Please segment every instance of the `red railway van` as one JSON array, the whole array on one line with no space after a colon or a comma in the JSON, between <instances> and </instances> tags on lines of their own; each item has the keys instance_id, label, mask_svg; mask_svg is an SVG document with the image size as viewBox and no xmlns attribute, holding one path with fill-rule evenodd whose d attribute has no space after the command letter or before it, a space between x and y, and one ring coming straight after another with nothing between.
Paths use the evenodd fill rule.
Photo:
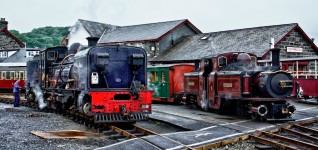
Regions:
<instances>
[{"instance_id":1,"label":"red railway van","mask_svg":"<svg viewBox=\"0 0 318 150\"><path fill-rule=\"evenodd\" d=\"M159 101L170 102L179 103L182 97L178 97L178 93L184 90L184 73L188 73L195 70L193 69L195 69L194 65L190 64L168 64L166 65L162 65L148 66L147 70L148 74L148 87L150 90L154 90L154 94L152 96L152 100L155 101Z\"/></svg>"},{"instance_id":2,"label":"red railway van","mask_svg":"<svg viewBox=\"0 0 318 150\"><path fill-rule=\"evenodd\" d=\"M19 84L22 89L24 89L25 83L25 71L0 71L1 76L0 77L0 89L1 91L12 92L13 86L15 82L19 79L21 80Z\"/></svg>"}]
</instances>

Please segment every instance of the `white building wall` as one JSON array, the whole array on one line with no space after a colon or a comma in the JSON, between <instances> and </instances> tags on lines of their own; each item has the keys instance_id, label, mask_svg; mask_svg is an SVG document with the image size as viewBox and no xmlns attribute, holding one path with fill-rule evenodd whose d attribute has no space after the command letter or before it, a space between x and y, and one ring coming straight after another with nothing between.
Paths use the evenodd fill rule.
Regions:
<instances>
[{"instance_id":1,"label":"white building wall","mask_svg":"<svg viewBox=\"0 0 318 150\"><path fill-rule=\"evenodd\" d=\"M79 43L85 46L89 45L88 44L87 40L86 39L86 38L91 36L89 34L80 22L76 22L76 24L70 29L70 33L68 37L68 45L66 46L71 47L69 46L73 44L74 43Z\"/></svg>"}]
</instances>

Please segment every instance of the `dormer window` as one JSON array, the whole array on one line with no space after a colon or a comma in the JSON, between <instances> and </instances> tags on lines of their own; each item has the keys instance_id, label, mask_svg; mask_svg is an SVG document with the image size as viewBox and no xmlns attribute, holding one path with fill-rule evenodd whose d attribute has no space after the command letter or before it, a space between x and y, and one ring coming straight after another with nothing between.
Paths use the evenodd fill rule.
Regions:
<instances>
[{"instance_id":1,"label":"dormer window","mask_svg":"<svg viewBox=\"0 0 318 150\"><path fill-rule=\"evenodd\" d=\"M34 57L34 56L39 54L39 51L27 51L27 57Z\"/></svg>"}]
</instances>

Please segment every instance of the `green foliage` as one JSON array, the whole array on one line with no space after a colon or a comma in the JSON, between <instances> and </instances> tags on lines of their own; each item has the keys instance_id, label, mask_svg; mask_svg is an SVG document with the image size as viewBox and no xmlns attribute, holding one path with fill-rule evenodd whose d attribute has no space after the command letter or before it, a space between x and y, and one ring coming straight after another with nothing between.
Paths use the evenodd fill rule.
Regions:
<instances>
[{"instance_id":1,"label":"green foliage","mask_svg":"<svg viewBox=\"0 0 318 150\"><path fill-rule=\"evenodd\" d=\"M28 48L38 47L41 48L45 48L49 47L60 46L63 39L68 33L68 31L69 27L42 27L40 28L36 28L31 31L32 32L24 33L19 33L19 31L14 30L10 30L11 33L18 38L21 42L26 43Z\"/></svg>"}]
</instances>

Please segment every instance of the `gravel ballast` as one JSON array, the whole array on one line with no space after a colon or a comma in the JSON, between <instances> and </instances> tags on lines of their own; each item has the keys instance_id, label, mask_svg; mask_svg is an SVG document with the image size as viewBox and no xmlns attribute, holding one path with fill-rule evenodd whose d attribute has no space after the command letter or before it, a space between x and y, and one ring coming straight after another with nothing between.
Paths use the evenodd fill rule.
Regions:
<instances>
[{"instance_id":1,"label":"gravel ballast","mask_svg":"<svg viewBox=\"0 0 318 150\"><path fill-rule=\"evenodd\" d=\"M95 132L90 130L86 126L76 123L71 120L57 114L53 113L48 113L25 107L13 107L13 104L8 104L0 103L0 149L3 150L9 149L16 150L37 149L64 150L93 149L115 143L118 141L111 140L105 137L98 138L78 139L49 139L47 140L36 136L30 133L32 131L48 131L71 130L75 130Z\"/></svg>"}]
</instances>

